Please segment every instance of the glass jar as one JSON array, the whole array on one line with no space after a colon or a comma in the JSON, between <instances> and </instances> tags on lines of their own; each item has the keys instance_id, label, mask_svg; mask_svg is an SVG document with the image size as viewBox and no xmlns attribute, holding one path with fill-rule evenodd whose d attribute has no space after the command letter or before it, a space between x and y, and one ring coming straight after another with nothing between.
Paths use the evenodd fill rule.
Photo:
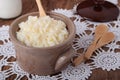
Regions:
<instances>
[{"instance_id":1,"label":"glass jar","mask_svg":"<svg viewBox=\"0 0 120 80\"><path fill-rule=\"evenodd\" d=\"M20 15L22 11L22 1L20 0L0 0L0 18L7 19L14 18Z\"/></svg>"}]
</instances>

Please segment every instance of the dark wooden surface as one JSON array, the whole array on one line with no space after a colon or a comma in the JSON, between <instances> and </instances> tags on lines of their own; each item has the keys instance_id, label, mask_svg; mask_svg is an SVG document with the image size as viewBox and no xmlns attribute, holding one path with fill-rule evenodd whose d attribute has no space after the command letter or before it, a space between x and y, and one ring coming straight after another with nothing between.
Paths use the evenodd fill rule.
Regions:
<instances>
[{"instance_id":1,"label":"dark wooden surface","mask_svg":"<svg viewBox=\"0 0 120 80\"><path fill-rule=\"evenodd\" d=\"M74 5L75 4L79 1L77 0L42 0L43 5L45 9L45 11L50 11L57 8L62 8L71 9ZM91 75L88 80L120 80L120 70L112 71L109 72L101 70L102 69L97 69L93 70ZM37 11L38 11L35 1L36 0L22 0L23 2L23 10L21 15L32 12ZM0 26L5 25L10 25L11 23L14 19L8 20L6 20L0 19ZM11 80L13 79L9 79L7 80ZM78 0L80 1L82 0Z\"/></svg>"},{"instance_id":2,"label":"dark wooden surface","mask_svg":"<svg viewBox=\"0 0 120 80\"><path fill-rule=\"evenodd\" d=\"M72 8L75 3L75 0L58 0L60 1L56 0L42 0L42 1L45 11L49 11L57 8L65 8L69 9ZM37 6L35 0L22 0L23 4L23 10L21 15L32 12L37 11L38 11ZM10 25L9 24L15 19L8 20L4 20L0 19L0 26L6 24Z\"/></svg>"}]
</instances>

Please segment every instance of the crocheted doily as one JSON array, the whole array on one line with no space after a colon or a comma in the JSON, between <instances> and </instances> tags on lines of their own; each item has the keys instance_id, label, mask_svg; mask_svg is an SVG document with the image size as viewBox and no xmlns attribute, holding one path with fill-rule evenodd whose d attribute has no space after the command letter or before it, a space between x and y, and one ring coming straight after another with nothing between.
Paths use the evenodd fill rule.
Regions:
<instances>
[{"instance_id":1,"label":"crocheted doily","mask_svg":"<svg viewBox=\"0 0 120 80\"><path fill-rule=\"evenodd\" d=\"M46 76L40 76L32 74L29 74L21 69L17 63L16 60L15 52L14 47L12 43L9 38L8 31L10 26L3 26L1 27L0 28L0 37L1 35L0 40L0 71L1 69L0 75L0 79L2 80L6 80L7 78L14 77L14 80L20 80L24 78L24 79L29 80L60 80L60 79L64 80L68 79L69 80L83 80L88 79L88 78L92 72L91 70L93 69L90 65L86 64L84 64L84 63L78 66L79 67L74 67L71 65L68 66L65 70L61 71L62 72L58 74L53 76L50 75ZM8 69L5 69L6 68Z\"/></svg>"},{"instance_id":2,"label":"crocheted doily","mask_svg":"<svg viewBox=\"0 0 120 80\"><path fill-rule=\"evenodd\" d=\"M35 75L33 74L29 74L21 69L17 63L16 64L16 59L14 47L11 41L10 40L8 30L9 30L9 26L4 26L0 27L0 71L0 80L5 80L13 76L14 80L20 80L24 78L24 79L29 80L85 80L89 78L90 75L91 77L92 71L92 70L96 68L100 68L103 70L107 70L107 71L119 69L120 67L120 34L120 17L115 21L108 22L103 24L105 24L108 26L109 30L115 34L115 40L110 43L98 49L94 52L96 54L91 57L91 61L87 63L83 63L76 67L73 67L70 63L66 69L62 71L58 74L54 75L42 76ZM94 32L96 25L97 25L100 23L88 21L78 15L74 14L76 11L76 5L74 8L69 10L63 9L56 9L52 11L63 14L72 19L76 27L76 36L73 42L74 44L72 45L75 50L78 54L83 54L94 39Z\"/></svg>"}]
</instances>

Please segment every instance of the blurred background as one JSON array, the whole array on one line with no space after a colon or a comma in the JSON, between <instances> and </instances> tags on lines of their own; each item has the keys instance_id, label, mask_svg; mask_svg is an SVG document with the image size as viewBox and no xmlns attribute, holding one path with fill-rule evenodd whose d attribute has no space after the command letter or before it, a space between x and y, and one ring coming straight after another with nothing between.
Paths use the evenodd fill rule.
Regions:
<instances>
[{"instance_id":1,"label":"blurred background","mask_svg":"<svg viewBox=\"0 0 120 80\"><path fill-rule=\"evenodd\" d=\"M54 9L60 8L65 9L72 9L74 5L79 3L85 0L41 0L42 3L45 10L46 11L50 11ZM22 11L21 15L32 12L38 11L38 10L35 0L22 0ZM12 19L8 19L10 20L6 19L7 20L3 19L0 19L0 26L5 25L3 24L10 25L10 23L16 18ZM120 0L117 1L120 3ZM119 3L118 5L120 5Z\"/></svg>"},{"instance_id":2,"label":"blurred background","mask_svg":"<svg viewBox=\"0 0 120 80\"><path fill-rule=\"evenodd\" d=\"M72 9L74 5L84 0L41 0L42 3L45 10L46 11L50 11L54 9L60 8L67 9ZM38 11L38 10L35 0L21 0L22 2L22 11L21 15L32 12L34 12ZM12 18L14 19L0 19L0 26L5 25L10 25L13 20L17 18ZM8 2L7 4L9 4Z\"/></svg>"}]
</instances>

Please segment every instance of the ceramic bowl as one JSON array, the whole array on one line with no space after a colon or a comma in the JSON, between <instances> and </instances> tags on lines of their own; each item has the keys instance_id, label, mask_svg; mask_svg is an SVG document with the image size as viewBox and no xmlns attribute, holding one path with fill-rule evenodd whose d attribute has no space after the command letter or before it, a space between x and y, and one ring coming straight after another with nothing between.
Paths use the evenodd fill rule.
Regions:
<instances>
[{"instance_id":1,"label":"ceramic bowl","mask_svg":"<svg viewBox=\"0 0 120 80\"><path fill-rule=\"evenodd\" d=\"M21 68L29 73L40 75L49 75L54 74L60 71L69 63L71 58L73 57L74 51L72 48L72 42L75 36L75 26L71 20L67 17L61 14L56 13L52 12L49 12L46 14L53 18L58 20L62 20L67 26L66 27L69 33L69 35L67 39L63 42L57 45L51 47L39 48L28 46L27 46L19 41L16 37L16 33L19 29L19 28L18 24L22 22L27 20L28 16L37 16L39 15L38 12L33 12L22 16L18 18L14 21L12 23L10 27L9 32L11 40L14 45L14 49L15 47L17 61L19 65Z\"/></svg>"}]
</instances>

